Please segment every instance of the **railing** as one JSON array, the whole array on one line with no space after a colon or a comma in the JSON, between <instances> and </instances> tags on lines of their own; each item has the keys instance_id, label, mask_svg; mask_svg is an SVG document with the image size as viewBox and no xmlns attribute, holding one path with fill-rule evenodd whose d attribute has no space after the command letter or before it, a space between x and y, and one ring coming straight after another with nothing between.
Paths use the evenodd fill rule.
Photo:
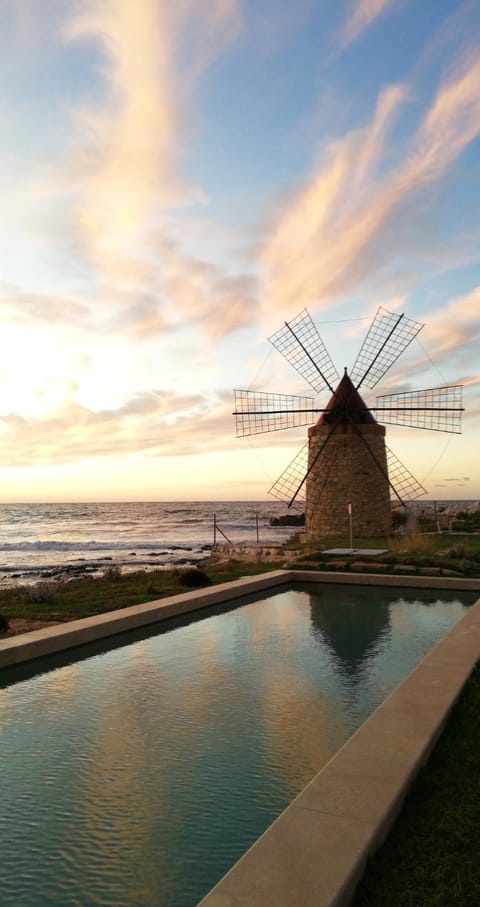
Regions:
<instances>
[{"instance_id":1,"label":"railing","mask_svg":"<svg viewBox=\"0 0 480 907\"><path fill-rule=\"evenodd\" d=\"M213 542L215 546L217 543L217 532L221 534L230 545L231 541L228 537L219 526L217 520L216 514L214 514L213 519L213 526L214 540Z\"/></svg>"},{"instance_id":2,"label":"railing","mask_svg":"<svg viewBox=\"0 0 480 907\"><path fill-rule=\"evenodd\" d=\"M214 537L213 544L216 545L217 543L217 532L230 544L234 544L233 543L226 534L221 528L218 523L216 513L213 516L213 533ZM256 542L259 543L259 523L258 514L259 513L255 512L255 520L256 538Z\"/></svg>"}]
</instances>

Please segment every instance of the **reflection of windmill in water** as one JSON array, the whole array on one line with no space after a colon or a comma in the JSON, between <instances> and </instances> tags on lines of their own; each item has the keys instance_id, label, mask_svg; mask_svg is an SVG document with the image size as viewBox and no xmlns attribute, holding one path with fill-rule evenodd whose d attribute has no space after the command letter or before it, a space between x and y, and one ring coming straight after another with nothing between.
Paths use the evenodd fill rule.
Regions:
<instances>
[{"instance_id":1,"label":"reflection of windmill in water","mask_svg":"<svg viewBox=\"0 0 480 907\"><path fill-rule=\"evenodd\" d=\"M380 648L382 639L389 636L391 617L391 602L395 596L385 595L383 591L360 586L346 587L330 585L325 589L315 590L310 599L311 621L314 637L327 646L334 658L342 675L356 683L366 668L366 655L374 655Z\"/></svg>"},{"instance_id":2,"label":"reflection of windmill in water","mask_svg":"<svg viewBox=\"0 0 480 907\"><path fill-rule=\"evenodd\" d=\"M424 494L425 490L385 444L385 428L376 421L375 414L383 423L454 433L461 432L462 385L387 394L376 398L376 406L367 406L358 392L363 387L373 389L421 330L422 324L379 308L369 329L350 374L346 370L338 384L338 373L309 313L305 310L271 337L270 341L318 394L328 388L332 398L322 407L316 406L314 398L246 390L235 390L235 409L237 437L311 424L314 413L321 413L318 421L309 429L307 442L270 490L271 494L293 506L305 507L306 534L328 537L345 534L348 529L348 507L353 508L356 536L383 535L390 531L392 502L402 504Z\"/></svg>"}]
</instances>

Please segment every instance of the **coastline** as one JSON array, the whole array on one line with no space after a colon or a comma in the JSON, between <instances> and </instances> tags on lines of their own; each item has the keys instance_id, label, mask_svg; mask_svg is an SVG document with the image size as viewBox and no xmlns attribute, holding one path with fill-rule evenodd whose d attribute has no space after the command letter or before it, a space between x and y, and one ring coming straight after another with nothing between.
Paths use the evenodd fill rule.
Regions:
<instances>
[{"instance_id":1,"label":"coastline","mask_svg":"<svg viewBox=\"0 0 480 907\"><path fill-rule=\"evenodd\" d=\"M167 570L179 567L197 566L205 560L211 549L212 545L205 545L196 550L188 546L177 545L164 552L154 553L147 558L143 558L132 551L125 560L110 556L89 560L82 558L61 563L33 564L29 566L10 566L0 565L0 588L9 588L15 585L35 585L42 582L63 582L90 577L99 578L110 570L118 570L123 574L140 571L150 572L158 570ZM172 555L174 549L176 554Z\"/></svg>"},{"instance_id":2,"label":"coastline","mask_svg":"<svg viewBox=\"0 0 480 907\"><path fill-rule=\"evenodd\" d=\"M0 589L16 583L31 584L46 581L67 580L90 575L98 576L110 568L120 568L122 572L165 569L199 563L206 557L215 541L222 541L224 535L233 542L253 541L258 535L263 544L281 542L290 531L284 527L272 527L269 520L284 513L285 505L276 502L227 502L129 503L0 505Z\"/></svg>"}]
</instances>

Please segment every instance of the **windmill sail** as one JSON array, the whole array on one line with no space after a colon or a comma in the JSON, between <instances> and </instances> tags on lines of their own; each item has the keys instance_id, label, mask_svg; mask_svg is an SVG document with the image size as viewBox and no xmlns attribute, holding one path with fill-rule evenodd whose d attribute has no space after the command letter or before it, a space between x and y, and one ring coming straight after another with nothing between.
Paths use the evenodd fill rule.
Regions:
<instances>
[{"instance_id":1,"label":"windmill sail","mask_svg":"<svg viewBox=\"0 0 480 907\"><path fill-rule=\"evenodd\" d=\"M404 502L413 500L427 493L425 488L421 484L408 470L395 454L386 445L388 469L390 481L395 490L395 497L392 497L392 502L399 498Z\"/></svg>"},{"instance_id":2,"label":"windmill sail","mask_svg":"<svg viewBox=\"0 0 480 907\"><path fill-rule=\"evenodd\" d=\"M324 487L328 482L329 473L335 464L334 454L330 457L323 475L323 483L319 483L314 486L314 494L310 493L308 501L306 499L306 486L303 481L306 475L308 466L308 441L303 446L295 457L270 489L268 493L276 498L287 503L293 508L307 511L315 508L321 500ZM392 505L412 501L427 493L426 490L388 446L386 446L388 469L390 484Z\"/></svg>"},{"instance_id":3,"label":"windmill sail","mask_svg":"<svg viewBox=\"0 0 480 907\"><path fill-rule=\"evenodd\" d=\"M454 385L415 391L401 392L376 397L375 413L383 423L453 433L461 433L462 395L462 385Z\"/></svg>"},{"instance_id":4,"label":"windmill sail","mask_svg":"<svg viewBox=\"0 0 480 907\"><path fill-rule=\"evenodd\" d=\"M303 481L308 468L308 442L306 442L294 458L289 464L270 489L269 494L297 509L303 510L305 505L305 485Z\"/></svg>"},{"instance_id":5,"label":"windmill sail","mask_svg":"<svg viewBox=\"0 0 480 907\"><path fill-rule=\"evenodd\" d=\"M332 382L338 381L338 373L324 344L308 312L304 310L289 323L286 322L280 330L268 339L275 347L307 382L319 393L327 387L333 394Z\"/></svg>"},{"instance_id":6,"label":"windmill sail","mask_svg":"<svg viewBox=\"0 0 480 907\"><path fill-rule=\"evenodd\" d=\"M235 402L236 432L237 437L241 437L294 427L309 425L313 420L313 414L317 413L318 409L314 407L314 398L246 390L234 390Z\"/></svg>"},{"instance_id":7,"label":"windmill sail","mask_svg":"<svg viewBox=\"0 0 480 907\"><path fill-rule=\"evenodd\" d=\"M417 335L424 325L407 318L402 314L391 313L380 307L377 312L363 343L353 367L350 376L357 389L364 385L371 390L380 380Z\"/></svg>"}]
</instances>

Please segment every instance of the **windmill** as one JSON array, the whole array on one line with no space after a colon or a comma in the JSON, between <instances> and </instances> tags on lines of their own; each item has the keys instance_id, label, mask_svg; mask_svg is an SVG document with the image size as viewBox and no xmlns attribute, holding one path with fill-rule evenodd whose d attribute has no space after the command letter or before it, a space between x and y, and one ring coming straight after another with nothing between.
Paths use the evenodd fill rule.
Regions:
<instances>
[{"instance_id":1,"label":"windmill","mask_svg":"<svg viewBox=\"0 0 480 907\"><path fill-rule=\"evenodd\" d=\"M375 406L367 406L360 394L360 388L374 389L425 325L379 307L349 375L346 369L341 379L309 313L305 309L268 339L318 395L328 390L331 399L320 407L314 397L288 395L250 390L234 390L237 438L288 428L310 425L307 442L268 492L293 507L305 509L306 536L328 537L346 534L350 513L354 512L356 534L360 536L389 534L392 523L392 505L403 505L427 492L385 443L385 428L381 423L451 433L461 433L462 385L456 385L386 394L376 397ZM312 426L316 413L319 420Z\"/></svg>"}]
</instances>

